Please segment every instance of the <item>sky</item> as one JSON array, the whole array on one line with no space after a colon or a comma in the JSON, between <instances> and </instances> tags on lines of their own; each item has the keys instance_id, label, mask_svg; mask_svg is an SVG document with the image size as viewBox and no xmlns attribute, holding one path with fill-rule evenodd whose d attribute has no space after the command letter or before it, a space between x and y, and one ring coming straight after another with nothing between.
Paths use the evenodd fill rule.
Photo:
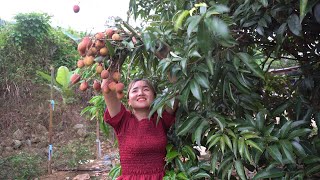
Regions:
<instances>
[{"instance_id":1,"label":"sky","mask_svg":"<svg viewBox=\"0 0 320 180\"><path fill-rule=\"evenodd\" d=\"M71 28L78 31L90 32L95 32L104 31L106 28L105 23L108 17L114 16L118 16L125 20L127 19L127 12L129 8L129 0L5 0L0 0L0 18L9 21L13 21L14 16L19 13L28 13L32 12L47 13L52 16L50 25L51 24L53 27L58 26L65 28ZM73 12L73 6L79 4L80 10L77 14ZM129 23L131 24L132 19Z\"/></svg>"}]
</instances>

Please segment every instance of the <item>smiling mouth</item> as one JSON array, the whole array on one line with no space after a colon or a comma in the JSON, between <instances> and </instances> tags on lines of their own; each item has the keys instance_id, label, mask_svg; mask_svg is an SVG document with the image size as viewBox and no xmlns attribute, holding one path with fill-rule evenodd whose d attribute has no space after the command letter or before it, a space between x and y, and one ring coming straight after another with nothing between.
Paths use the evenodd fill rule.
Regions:
<instances>
[{"instance_id":1,"label":"smiling mouth","mask_svg":"<svg viewBox=\"0 0 320 180\"><path fill-rule=\"evenodd\" d=\"M138 99L136 100L138 101L146 101L146 98L140 98Z\"/></svg>"}]
</instances>

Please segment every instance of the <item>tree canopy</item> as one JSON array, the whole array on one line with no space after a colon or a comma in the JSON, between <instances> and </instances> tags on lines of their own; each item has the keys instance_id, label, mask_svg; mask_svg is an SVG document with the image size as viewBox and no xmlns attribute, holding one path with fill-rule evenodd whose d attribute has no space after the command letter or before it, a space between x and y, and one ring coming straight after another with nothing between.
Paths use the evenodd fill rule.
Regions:
<instances>
[{"instance_id":1,"label":"tree canopy","mask_svg":"<svg viewBox=\"0 0 320 180\"><path fill-rule=\"evenodd\" d=\"M144 74L156 79L159 87L163 92L155 101L152 112L163 110L163 106L172 104L173 95L178 94L180 105L177 115L177 123L170 135L172 144L168 146L167 163L169 169L166 176L167 179L229 178L237 176L243 179L277 178L302 179L315 175L320 170L319 160L320 146L315 124L320 125L319 90L320 86L319 71L319 29L317 1L299 0L258 0L182 1L184 0L166 1L130 0L130 11L133 16L144 20L146 25L141 34L144 48L136 49L131 55L132 62L142 67ZM285 66L296 65L300 69L292 75L281 76L268 72L271 67L279 67L279 63ZM204 161L198 158L195 146L204 146L210 154L210 161ZM172 84L165 83L167 76L178 80ZM153 53L143 53L146 50Z\"/></svg>"}]
</instances>

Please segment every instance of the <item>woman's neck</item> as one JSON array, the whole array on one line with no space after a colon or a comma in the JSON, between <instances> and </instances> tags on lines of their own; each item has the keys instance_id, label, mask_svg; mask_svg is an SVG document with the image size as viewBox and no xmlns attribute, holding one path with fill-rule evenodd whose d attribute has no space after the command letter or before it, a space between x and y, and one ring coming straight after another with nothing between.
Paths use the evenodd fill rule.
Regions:
<instances>
[{"instance_id":1,"label":"woman's neck","mask_svg":"<svg viewBox=\"0 0 320 180\"><path fill-rule=\"evenodd\" d=\"M150 112L149 108L148 110L144 109L136 109L132 111L134 112L133 113L134 115L137 119L139 121L143 119L149 118L148 117Z\"/></svg>"}]
</instances>

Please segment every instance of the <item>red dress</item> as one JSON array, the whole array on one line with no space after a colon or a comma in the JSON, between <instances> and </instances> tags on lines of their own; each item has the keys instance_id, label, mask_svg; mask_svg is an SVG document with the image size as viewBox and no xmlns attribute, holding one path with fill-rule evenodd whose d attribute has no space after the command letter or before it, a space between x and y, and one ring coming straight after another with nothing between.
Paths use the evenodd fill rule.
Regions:
<instances>
[{"instance_id":1,"label":"red dress","mask_svg":"<svg viewBox=\"0 0 320 180\"><path fill-rule=\"evenodd\" d=\"M122 173L118 180L161 180L165 174L164 170L167 140L167 131L174 122L175 116L164 111L157 125L157 116L156 112L150 119L143 119L138 121L134 115L121 104L121 110L117 115L111 118L107 110L104 115L105 121L113 127L116 133L118 141L120 154L120 162L122 170Z\"/></svg>"}]
</instances>

